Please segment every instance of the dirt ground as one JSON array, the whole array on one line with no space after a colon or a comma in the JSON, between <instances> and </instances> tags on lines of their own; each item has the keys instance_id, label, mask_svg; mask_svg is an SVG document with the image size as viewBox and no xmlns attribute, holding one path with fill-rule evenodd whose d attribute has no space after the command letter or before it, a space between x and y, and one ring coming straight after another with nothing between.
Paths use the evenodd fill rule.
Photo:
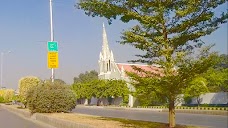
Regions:
<instances>
[{"instance_id":1,"label":"dirt ground","mask_svg":"<svg viewBox=\"0 0 228 128\"><path fill-rule=\"evenodd\" d=\"M152 122L141 121L137 121L124 119L112 118L108 118L97 116L93 116L81 114L65 113L52 113L54 114L49 114L49 115L54 117L68 120L84 124L88 124L94 126L95 126L98 128L168 128L168 124ZM201 127L183 126L177 125L176 128L199 128Z\"/></svg>"},{"instance_id":2,"label":"dirt ground","mask_svg":"<svg viewBox=\"0 0 228 128\"><path fill-rule=\"evenodd\" d=\"M52 115L50 116L55 117L68 120L84 124L86 124L99 127L100 128L123 128L122 125L124 125L120 122L116 121L106 120L102 119L102 117L96 116L92 116L79 114L65 113L55 113L51 114L48 115Z\"/></svg>"}]
</instances>

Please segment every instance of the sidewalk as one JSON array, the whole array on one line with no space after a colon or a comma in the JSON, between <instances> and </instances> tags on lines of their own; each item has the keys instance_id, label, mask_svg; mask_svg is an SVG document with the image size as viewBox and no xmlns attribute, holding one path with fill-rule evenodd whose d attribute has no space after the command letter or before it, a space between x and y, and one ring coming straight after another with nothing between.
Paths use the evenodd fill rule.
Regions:
<instances>
[{"instance_id":1,"label":"sidewalk","mask_svg":"<svg viewBox=\"0 0 228 128\"><path fill-rule=\"evenodd\" d=\"M40 113L36 113L32 115L29 111L30 110L24 109L18 109L16 105L10 105L0 104L0 109L16 116L19 118L26 120L31 123L35 123L40 125L39 126L31 125L27 125L27 123L22 123L26 125L27 126L21 125L23 126L18 125L20 126L9 125L9 127L3 127L5 128L95 128L95 127L86 123L80 123L73 121L68 120L66 119L54 117L49 114ZM15 123L13 122L12 122L6 118L4 119L6 119L12 123ZM15 125L17 124L16 122ZM2 122L1 125L2 126Z\"/></svg>"},{"instance_id":2,"label":"sidewalk","mask_svg":"<svg viewBox=\"0 0 228 128\"><path fill-rule=\"evenodd\" d=\"M53 127L48 125L31 119L27 118L24 116L22 116L14 112L10 112L6 109L5 108L4 106L0 106L0 127L3 128L55 128Z\"/></svg>"}]
</instances>

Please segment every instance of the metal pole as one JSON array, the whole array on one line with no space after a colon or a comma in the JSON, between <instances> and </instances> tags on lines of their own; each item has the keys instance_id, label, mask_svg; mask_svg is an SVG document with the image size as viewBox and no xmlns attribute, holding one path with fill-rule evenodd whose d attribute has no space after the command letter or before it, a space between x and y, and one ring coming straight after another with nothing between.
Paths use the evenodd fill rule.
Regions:
<instances>
[{"instance_id":1,"label":"metal pole","mask_svg":"<svg viewBox=\"0 0 228 128\"><path fill-rule=\"evenodd\" d=\"M52 0L50 0L50 21L51 35L51 41L54 41L54 36L53 23L53 13L52 4ZM51 81L54 82L54 70L52 67L51 72Z\"/></svg>"},{"instance_id":2,"label":"metal pole","mask_svg":"<svg viewBox=\"0 0 228 128\"><path fill-rule=\"evenodd\" d=\"M0 90L3 86L3 64L4 58L3 59L4 55L4 54L8 54L12 52L10 51L6 52L1 52L1 84L0 82L1 86L0 84Z\"/></svg>"},{"instance_id":3,"label":"metal pole","mask_svg":"<svg viewBox=\"0 0 228 128\"><path fill-rule=\"evenodd\" d=\"M3 83L3 54L5 53L1 52L1 82L0 89L4 86L2 85Z\"/></svg>"}]
</instances>

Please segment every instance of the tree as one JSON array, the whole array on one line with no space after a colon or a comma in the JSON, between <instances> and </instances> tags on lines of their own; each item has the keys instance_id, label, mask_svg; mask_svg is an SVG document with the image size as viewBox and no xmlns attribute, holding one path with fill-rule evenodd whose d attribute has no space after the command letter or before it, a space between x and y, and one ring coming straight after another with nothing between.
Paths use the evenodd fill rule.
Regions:
<instances>
[{"instance_id":1,"label":"tree","mask_svg":"<svg viewBox=\"0 0 228 128\"><path fill-rule=\"evenodd\" d=\"M66 85L66 82L61 79L55 79L54 82L56 84L61 84ZM49 83L53 82L49 79L44 81L47 83Z\"/></svg>"},{"instance_id":2,"label":"tree","mask_svg":"<svg viewBox=\"0 0 228 128\"><path fill-rule=\"evenodd\" d=\"M207 85L207 81L206 79L202 77L197 77L199 78L196 78L192 81L188 84L190 84L188 88L184 90L186 91L184 93L185 95L183 96L191 98L195 97L197 99L197 103L199 107L201 101L200 96L201 95L206 93L209 92Z\"/></svg>"},{"instance_id":3,"label":"tree","mask_svg":"<svg viewBox=\"0 0 228 128\"><path fill-rule=\"evenodd\" d=\"M228 90L228 78L227 80L228 73L228 69L222 69L218 70L218 69L211 68L204 74L204 78L207 80L208 84L208 88L210 92L222 92L220 91L227 92Z\"/></svg>"},{"instance_id":4,"label":"tree","mask_svg":"<svg viewBox=\"0 0 228 128\"><path fill-rule=\"evenodd\" d=\"M112 96L117 97L123 96L127 94L129 94L129 89L128 89L126 81L122 80L111 79L111 80L106 81L109 83L107 83L109 87L110 90L108 90L106 91L111 93L108 93Z\"/></svg>"},{"instance_id":5,"label":"tree","mask_svg":"<svg viewBox=\"0 0 228 128\"><path fill-rule=\"evenodd\" d=\"M124 103L128 102L128 98L129 90L125 81L121 80L102 80L96 79L98 80L94 80L81 83L74 83L72 86L73 91L75 92L76 96L78 99L83 98L90 99L93 97L95 97L99 99L101 98L116 97L123 97L123 101Z\"/></svg>"},{"instance_id":6,"label":"tree","mask_svg":"<svg viewBox=\"0 0 228 128\"><path fill-rule=\"evenodd\" d=\"M25 108L27 104L27 100L26 98L28 94L29 91L40 84L41 82L41 81L38 77L32 76L28 76L24 77L19 80L19 85L18 83L19 89L19 94L20 100L25 106Z\"/></svg>"},{"instance_id":7,"label":"tree","mask_svg":"<svg viewBox=\"0 0 228 128\"><path fill-rule=\"evenodd\" d=\"M89 72L87 71L84 73L80 73L78 77L74 77L74 83L84 82L98 79L98 72L94 70L93 70Z\"/></svg>"},{"instance_id":8,"label":"tree","mask_svg":"<svg viewBox=\"0 0 228 128\"><path fill-rule=\"evenodd\" d=\"M79 99L83 98L90 99L95 95L94 84L91 84L94 82L85 82L87 83L83 82L85 83L75 83L72 85L72 89L75 93L76 94L76 98Z\"/></svg>"},{"instance_id":9,"label":"tree","mask_svg":"<svg viewBox=\"0 0 228 128\"><path fill-rule=\"evenodd\" d=\"M134 82L136 90L144 89L144 92L156 92L156 95L169 102L169 127L175 127L175 108L174 103L178 95L182 93L189 84L188 83L206 71L207 69L215 64L214 58L215 54L209 54L208 50L201 52L201 54L193 60L189 57L195 48L199 48L203 44L199 37L209 35L217 29L219 25L227 22L228 13L223 12L220 17L215 15L215 9L226 2L226 0L181 0L122 0L81 0L78 4L79 9L83 9L87 15L106 17L109 21L110 24L113 19L119 18L123 22L136 21L137 25L122 33L122 44L129 44L145 52L143 55L136 55L141 58L137 60L133 60L133 62L141 62L149 64L159 64L162 70L160 76L157 74L147 72L140 69L135 69L146 74L144 78L141 77L136 74L132 74L130 75ZM175 71L175 67L177 67Z\"/></svg>"},{"instance_id":10,"label":"tree","mask_svg":"<svg viewBox=\"0 0 228 128\"><path fill-rule=\"evenodd\" d=\"M218 92L222 91L224 92L228 92L228 76L227 78L228 74L228 55L223 54L219 56L219 60L220 60L218 64L212 68L211 68L205 73L203 77L207 80L208 84L209 91L212 92Z\"/></svg>"},{"instance_id":11,"label":"tree","mask_svg":"<svg viewBox=\"0 0 228 128\"><path fill-rule=\"evenodd\" d=\"M13 89L0 89L0 97L2 97L2 102L8 102L12 101L15 95L15 93ZM1 102L1 101L0 100L0 102Z\"/></svg>"},{"instance_id":12,"label":"tree","mask_svg":"<svg viewBox=\"0 0 228 128\"><path fill-rule=\"evenodd\" d=\"M122 97L123 99L123 104L127 104L128 102L128 97L130 96L128 96L130 92L129 91L129 87L128 89L126 81L122 80L117 80L113 79L111 80L107 80L106 87L107 85L107 90L106 88L105 93L107 93L107 96L110 97L115 97L113 98Z\"/></svg>"}]
</instances>

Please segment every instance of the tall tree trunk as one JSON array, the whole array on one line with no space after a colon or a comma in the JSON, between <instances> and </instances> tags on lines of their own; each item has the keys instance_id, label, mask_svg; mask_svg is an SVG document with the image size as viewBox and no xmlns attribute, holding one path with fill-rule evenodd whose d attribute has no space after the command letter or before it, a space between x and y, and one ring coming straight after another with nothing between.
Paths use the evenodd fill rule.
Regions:
<instances>
[{"instance_id":1,"label":"tall tree trunk","mask_svg":"<svg viewBox=\"0 0 228 128\"><path fill-rule=\"evenodd\" d=\"M170 128L174 128L176 126L175 117L175 111L174 100L172 100L171 102L170 100L169 107L169 126Z\"/></svg>"},{"instance_id":2,"label":"tall tree trunk","mask_svg":"<svg viewBox=\"0 0 228 128\"><path fill-rule=\"evenodd\" d=\"M197 105L199 108L200 104L200 97L197 97Z\"/></svg>"}]
</instances>

